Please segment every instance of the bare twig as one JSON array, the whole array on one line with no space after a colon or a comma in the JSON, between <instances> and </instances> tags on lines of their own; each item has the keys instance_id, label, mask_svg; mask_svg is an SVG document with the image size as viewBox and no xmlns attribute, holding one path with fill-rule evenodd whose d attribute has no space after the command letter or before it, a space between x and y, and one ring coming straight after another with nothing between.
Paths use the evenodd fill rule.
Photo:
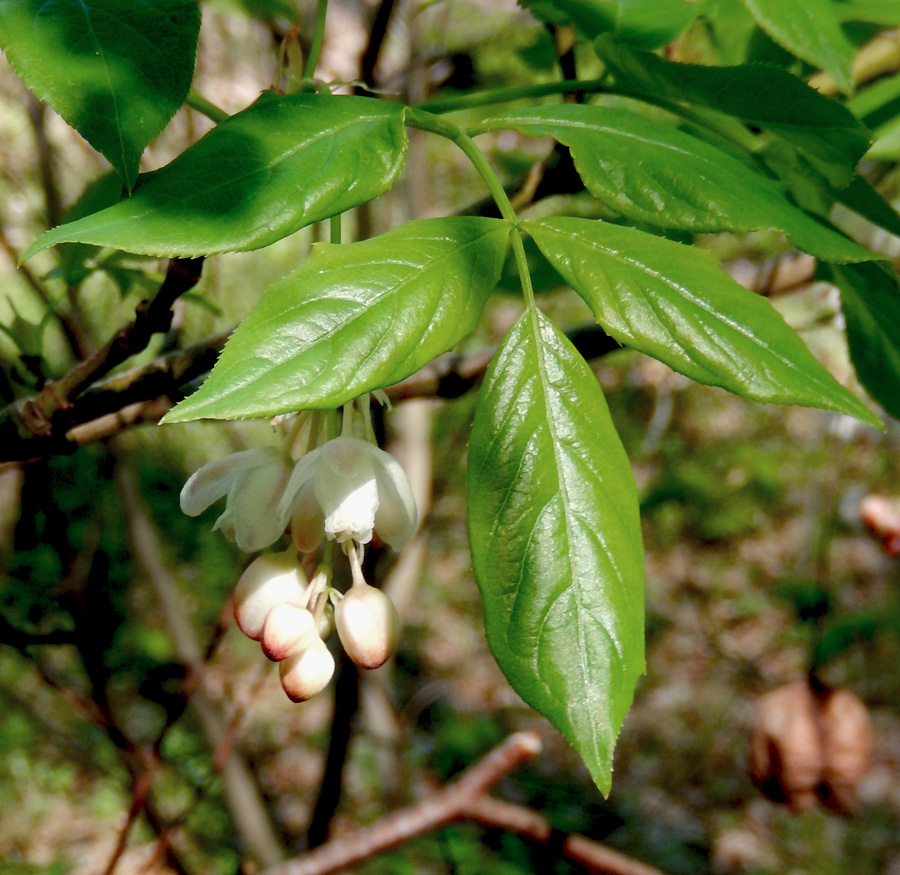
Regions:
<instances>
[{"instance_id":1,"label":"bare twig","mask_svg":"<svg viewBox=\"0 0 900 875\"><path fill-rule=\"evenodd\" d=\"M148 796L152 783L153 771L148 769L139 773L134 781L132 789L132 801L124 824L120 832L112 855L104 871L104 875L112 875L127 846L128 838L132 828L137 819L146 806Z\"/></svg>"},{"instance_id":2,"label":"bare twig","mask_svg":"<svg viewBox=\"0 0 900 875\"><path fill-rule=\"evenodd\" d=\"M153 333L168 331L172 320L172 305L177 298L196 284L200 276L203 258L170 260L164 281L152 301L143 300L138 306L133 320L121 326L104 346L80 362L59 380L48 382L37 396L16 402L0 412L0 443L9 448L7 459L25 459L51 452L66 452L72 449L65 433L71 423L70 414L76 399L85 389L130 357L146 347ZM32 450L31 439L44 446L36 452Z\"/></svg>"},{"instance_id":3,"label":"bare twig","mask_svg":"<svg viewBox=\"0 0 900 875\"><path fill-rule=\"evenodd\" d=\"M541 742L537 732L521 732L513 735L444 789L419 802L388 815L370 826L340 837L294 859L263 871L262 875L332 875L400 845L410 839L453 822L468 820L490 827L507 830L539 843L548 843L555 834L550 822L538 812L488 796L489 789L503 777L540 752ZM562 842L562 854L595 872L611 875L665 875L661 871L579 835L569 835Z\"/></svg>"},{"instance_id":4,"label":"bare twig","mask_svg":"<svg viewBox=\"0 0 900 875\"><path fill-rule=\"evenodd\" d=\"M371 826L329 842L299 857L266 870L262 875L328 875L342 870L399 845L412 838L454 821L465 819L473 801L502 777L539 752L541 747L539 736L532 732L516 733L443 790L415 804L388 815Z\"/></svg>"},{"instance_id":5,"label":"bare twig","mask_svg":"<svg viewBox=\"0 0 900 875\"><path fill-rule=\"evenodd\" d=\"M353 731L353 725L359 704L359 671L342 649L338 662L338 671L334 691L334 706L325 765L307 835L307 847L312 848L321 846L326 842L330 826L339 804L342 790L342 774L349 750Z\"/></svg>"},{"instance_id":6,"label":"bare twig","mask_svg":"<svg viewBox=\"0 0 900 875\"><path fill-rule=\"evenodd\" d=\"M145 365L93 384L66 411L68 434L55 427L47 437L16 431L14 404L0 412L0 463L74 452L80 445L110 436L132 425L159 420L179 396L179 387L208 371L231 332L225 331L184 349L168 353ZM496 348L492 347L466 355L449 353L436 359L408 378L386 389L386 394L393 402L415 398L457 398L476 387L483 377ZM574 346L586 359L594 359L621 347L598 326L584 326L566 332ZM34 405L40 395L23 402Z\"/></svg>"},{"instance_id":7,"label":"bare twig","mask_svg":"<svg viewBox=\"0 0 900 875\"><path fill-rule=\"evenodd\" d=\"M789 253L778 258L761 263L743 258L732 261L725 265L726 272L736 281L750 290L767 297L772 297L794 291L815 282L817 261L814 257L800 253Z\"/></svg>"}]
</instances>

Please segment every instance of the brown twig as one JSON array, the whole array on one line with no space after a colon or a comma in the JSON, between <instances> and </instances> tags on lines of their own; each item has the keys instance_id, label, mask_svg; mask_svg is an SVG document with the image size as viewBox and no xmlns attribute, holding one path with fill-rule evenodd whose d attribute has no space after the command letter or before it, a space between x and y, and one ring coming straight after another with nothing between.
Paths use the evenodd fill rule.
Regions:
<instances>
[{"instance_id":1,"label":"brown twig","mask_svg":"<svg viewBox=\"0 0 900 875\"><path fill-rule=\"evenodd\" d=\"M63 436L57 428L46 438L29 433L23 435L10 426L10 406L0 413L0 462L27 460L46 456L73 452L83 444L108 437L132 425L156 422L167 412L180 394L179 387L208 371L231 332L225 331L184 349L168 353L147 364L91 385L66 412L70 431ZM457 398L476 387L482 378L496 349L492 347L465 355L449 353L439 357L406 379L386 389L385 394L393 401L421 398ZM598 326L581 326L566 333L579 352L587 359L597 358L621 347Z\"/></svg>"},{"instance_id":2,"label":"brown twig","mask_svg":"<svg viewBox=\"0 0 900 875\"><path fill-rule=\"evenodd\" d=\"M412 838L454 821L465 819L475 799L504 776L541 750L540 736L533 732L521 732L511 736L502 744L441 791L413 805L390 814L370 826L328 842L313 851L264 871L263 875L328 875L342 870L399 845Z\"/></svg>"},{"instance_id":3,"label":"brown twig","mask_svg":"<svg viewBox=\"0 0 900 875\"><path fill-rule=\"evenodd\" d=\"M125 851L130 833L137 819L145 808L152 783L153 771L149 769L139 773L134 781L132 789L132 801L124 824L120 830L116 845L109 861L104 870L104 875L113 875L118 863Z\"/></svg>"},{"instance_id":4,"label":"brown twig","mask_svg":"<svg viewBox=\"0 0 900 875\"><path fill-rule=\"evenodd\" d=\"M48 382L38 395L16 402L0 412L0 442L18 455L7 455L8 459L25 459L46 453L51 446L54 452L72 451L65 434L71 423L70 415L76 399L84 390L133 355L145 349L154 333L168 331L172 320L172 305L179 296L193 287L199 280L203 258L170 260L164 281L152 301L143 300L138 306L133 320L121 326L104 346L81 361L59 380ZM44 446L35 454L30 445L31 438Z\"/></svg>"},{"instance_id":5,"label":"brown twig","mask_svg":"<svg viewBox=\"0 0 900 875\"><path fill-rule=\"evenodd\" d=\"M489 827L503 829L540 843L548 843L555 834L550 822L538 812L488 796L489 789L503 777L540 752L541 742L537 732L521 732L513 735L444 789L421 801L386 816L374 824L338 838L294 859L263 871L262 875L332 875L400 845L410 839L453 822L469 820ZM570 859L583 865L593 872L611 875L664 875L661 871L579 835L569 835L562 842L562 853Z\"/></svg>"}]
</instances>

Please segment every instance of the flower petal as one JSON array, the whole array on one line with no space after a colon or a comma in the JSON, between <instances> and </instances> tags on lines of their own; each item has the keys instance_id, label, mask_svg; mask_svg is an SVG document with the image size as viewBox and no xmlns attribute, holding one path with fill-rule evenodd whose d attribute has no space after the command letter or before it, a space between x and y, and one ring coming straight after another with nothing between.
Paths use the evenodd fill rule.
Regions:
<instances>
[{"instance_id":1,"label":"flower petal","mask_svg":"<svg viewBox=\"0 0 900 875\"><path fill-rule=\"evenodd\" d=\"M187 480L180 494L180 503L182 511L188 516L197 516L211 506L214 502L227 495L237 480L247 471L280 460L278 449L270 447L262 447L237 452L219 460L204 465Z\"/></svg>"},{"instance_id":2,"label":"flower petal","mask_svg":"<svg viewBox=\"0 0 900 875\"><path fill-rule=\"evenodd\" d=\"M321 447L307 453L296 463L278 504L277 511L279 517L290 518L295 512L297 504L302 500L306 500L306 493L300 494L307 484L312 482L320 463L321 457Z\"/></svg>"},{"instance_id":3,"label":"flower petal","mask_svg":"<svg viewBox=\"0 0 900 875\"><path fill-rule=\"evenodd\" d=\"M375 516L375 530L381 540L396 550L400 548L408 542L414 533L417 525L417 511L414 497L406 474L401 465L387 453L373 446L377 454L376 477L380 503Z\"/></svg>"},{"instance_id":4,"label":"flower petal","mask_svg":"<svg viewBox=\"0 0 900 875\"><path fill-rule=\"evenodd\" d=\"M315 497L314 484L310 477L296 494L294 515L291 520L291 530L295 544L299 550L305 553L314 551L322 543L324 535L324 515Z\"/></svg>"},{"instance_id":5,"label":"flower petal","mask_svg":"<svg viewBox=\"0 0 900 875\"><path fill-rule=\"evenodd\" d=\"M238 547L246 552L256 552L275 542L284 532L287 521L276 512L288 475L288 470L279 460L277 464L269 465L248 471L229 496L228 505L233 515L234 540Z\"/></svg>"},{"instance_id":6,"label":"flower petal","mask_svg":"<svg viewBox=\"0 0 900 875\"><path fill-rule=\"evenodd\" d=\"M367 442L351 438L337 438L322 446L322 460L315 478L315 494L324 514L325 534L341 543L351 539L363 545L371 540L379 498L372 452L375 447Z\"/></svg>"}]
</instances>

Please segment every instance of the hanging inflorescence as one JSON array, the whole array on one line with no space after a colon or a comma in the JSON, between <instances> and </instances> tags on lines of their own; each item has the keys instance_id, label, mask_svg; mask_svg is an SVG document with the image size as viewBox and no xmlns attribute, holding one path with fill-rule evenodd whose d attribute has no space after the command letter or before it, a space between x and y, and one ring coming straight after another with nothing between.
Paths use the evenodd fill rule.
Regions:
<instances>
[{"instance_id":1,"label":"hanging inflorescence","mask_svg":"<svg viewBox=\"0 0 900 875\"><path fill-rule=\"evenodd\" d=\"M293 545L285 551L260 555L248 566L238 581L234 601L235 618L243 633L260 643L266 656L279 664L281 683L289 698L302 702L324 689L334 672L334 659L325 642L335 628L347 655L361 668L372 669L384 664L392 652L398 632L398 614L387 595L366 581L362 569L365 547L374 540L399 550L411 537L416 527L416 510L411 488L402 467L375 443L367 397L345 406L340 436L336 436L337 414L314 412L278 418L285 435L282 447L253 448L203 466L186 482L180 497L183 512L195 517L224 496L227 506L214 525L246 552L256 552L274 544L289 528ZM332 585L332 565L336 544L349 561L351 585L343 594ZM319 563L312 561L322 547ZM308 578L304 568L316 571Z\"/></svg>"}]
</instances>

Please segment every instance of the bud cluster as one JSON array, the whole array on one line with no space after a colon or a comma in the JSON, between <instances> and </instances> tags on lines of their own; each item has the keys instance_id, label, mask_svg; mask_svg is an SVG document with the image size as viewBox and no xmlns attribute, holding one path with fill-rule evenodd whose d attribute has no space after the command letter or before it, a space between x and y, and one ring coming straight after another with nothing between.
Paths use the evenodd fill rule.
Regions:
<instances>
[{"instance_id":1,"label":"bud cluster","mask_svg":"<svg viewBox=\"0 0 900 875\"><path fill-rule=\"evenodd\" d=\"M388 660L396 642L399 620L389 597L365 581L361 568L365 545L374 540L399 550L411 537L416 527L416 509L411 487L400 465L374 443L367 397L345 406L343 434L323 441L323 413L294 416L282 448L249 449L201 467L186 483L181 494L182 511L195 516L225 497L226 509L215 525L247 552L254 552L273 544L290 528L294 548L286 552L263 555L250 564L238 582L234 603L237 622L244 634L260 643L266 657L279 663L282 687L291 699L302 702L323 689L334 673L334 659L325 642L332 632L331 605L338 636L349 657L361 668L374 669ZM345 595L331 588L331 558L338 544L350 561L353 583ZM308 581L296 552L310 555L324 545L321 570ZM360 409L356 429L363 437L354 436L354 403ZM294 454L302 436L303 451Z\"/></svg>"},{"instance_id":2,"label":"bud cluster","mask_svg":"<svg viewBox=\"0 0 900 875\"><path fill-rule=\"evenodd\" d=\"M750 775L766 796L797 811L806 810L820 801L828 808L840 812L852 812L856 806L856 787L868 769L873 741L873 731L866 707L856 695L845 689L814 688L803 680L776 688L761 699L750 741Z\"/></svg>"},{"instance_id":3,"label":"bud cluster","mask_svg":"<svg viewBox=\"0 0 900 875\"><path fill-rule=\"evenodd\" d=\"M326 575L319 573L309 583L294 550L263 555L253 561L239 579L234 596L234 613L238 626L247 637L259 642L266 657L279 664L279 675L284 692L295 702L305 701L323 690L334 674L335 660L325 643L335 626L346 653L360 668L373 669L383 664L392 653L397 638L398 620L396 611L388 596L363 580L355 548L351 562L354 573L354 584L344 596L329 587ZM336 601L333 625L329 614L329 600Z\"/></svg>"}]
</instances>

